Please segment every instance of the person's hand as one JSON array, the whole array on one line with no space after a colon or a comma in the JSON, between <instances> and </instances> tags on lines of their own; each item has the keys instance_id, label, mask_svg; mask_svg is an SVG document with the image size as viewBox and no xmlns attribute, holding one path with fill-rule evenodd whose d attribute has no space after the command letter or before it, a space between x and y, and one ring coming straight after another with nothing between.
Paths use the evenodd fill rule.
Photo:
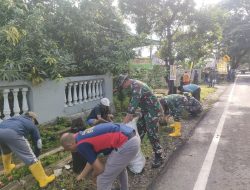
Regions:
<instances>
[{"instance_id":1,"label":"person's hand","mask_svg":"<svg viewBox=\"0 0 250 190\"><path fill-rule=\"evenodd\" d=\"M165 118L167 123L171 124L172 122L173 124L174 120L172 116L166 116L166 118Z\"/></svg>"},{"instance_id":2,"label":"person's hand","mask_svg":"<svg viewBox=\"0 0 250 190\"><path fill-rule=\"evenodd\" d=\"M169 123L167 124L171 123L173 119L172 116L169 115L165 115L162 119L167 123Z\"/></svg>"},{"instance_id":3,"label":"person's hand","mask_svg":"<svg viewBox=\"0 0 250 190\"><path fill-rule=\"evenodd\" d=\"M133 119L133 114L127 114L123 120L123 124L124 122L125 124L129 122Z\"/></svg>"},{"instance_id":4,"label":"person's hand","mask_svg":"<svg viewBox=\"0 0 250 190\"><path fill-rule=\"evenodd\" d=\"M84 178L80 173L76 178L77 181L80 181L84 179Z\"/></svg>"}]
</instances>

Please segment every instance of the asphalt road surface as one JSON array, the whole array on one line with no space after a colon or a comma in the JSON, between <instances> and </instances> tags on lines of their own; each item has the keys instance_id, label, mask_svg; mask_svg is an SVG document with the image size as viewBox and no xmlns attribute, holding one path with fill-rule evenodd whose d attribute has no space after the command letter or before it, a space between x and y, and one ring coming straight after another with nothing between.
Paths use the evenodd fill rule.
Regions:
<instances>
[{"instance_id":1,"label":"asphalt road surface","mask_svg":"<svg viewBox=\"0 0 250 190\"><path fill-rule=\"evenodd\" d=\"M150 189L155 190L250 190L250 75L239 75L234 84L231 84L220 97L218 101L199 124L196 128L193 135L186 144L169 163L162 175L157 178L155 185Z\"/></svg>"}]
</instances>

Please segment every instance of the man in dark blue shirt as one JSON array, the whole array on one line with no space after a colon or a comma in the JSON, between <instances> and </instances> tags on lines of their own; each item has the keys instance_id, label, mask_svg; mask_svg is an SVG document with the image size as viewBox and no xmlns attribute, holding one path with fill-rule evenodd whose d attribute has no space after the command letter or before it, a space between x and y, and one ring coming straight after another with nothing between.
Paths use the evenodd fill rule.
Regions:
<instances>
[{"instance_id":1,"label":"man in dark blue shirt","mask_svg":"<svg viewBox=\"0 0 250 190\"><path fill-rule=\"evenodd\" d=\"M0 125L0 148L2 153L2 157L5 175L9 175L14 168L15 168L15 164L11 164L11 152L15 153L26 165L28 165L31 172L35 178L39 183L40 187L44 187L46 186L55 179L55 175L47 176L45 173L40 161L37 158L41 152L42 144L39 131L36 126L38 123L36 114L33 112L27 112L25 115L14 117L3 121ZM32 150L27 138L30 135L35 148L35 154Z\"/></svg>"},{"instance_id":2,"label":"man in dark blue shirt","mask_svg":"<svg viewBox=\"0 0 250 190\"><path fill-rule=\"evenodd\" d=\"M112 122L113 116L111 113L110 108L110 102L108 98L102 98L99 104L95 107L92 110L87 118L86 123L91 126L93 126L97 124L102 123Z\"/></svg>"}]
</instances>

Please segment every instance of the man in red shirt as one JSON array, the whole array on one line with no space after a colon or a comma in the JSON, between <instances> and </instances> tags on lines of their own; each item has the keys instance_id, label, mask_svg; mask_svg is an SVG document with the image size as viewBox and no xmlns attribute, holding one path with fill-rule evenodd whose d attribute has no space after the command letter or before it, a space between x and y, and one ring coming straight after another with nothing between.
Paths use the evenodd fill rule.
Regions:
<instances>
[{"instance_id":1,"label":"man in red shirt","mask_svg":"<svg viewBox=\"0 0 250 190\"><path fill-rule=\"evenodd\" d=\"M140 138L138 137L133 129L123 124L103 123L79 132L75 135L71 133L67 133L63 134L60 141L65 150L73 152L78 152L87 160L87 164L82 172L77 178L78 180L82 179L93 169L93 176L97 178L97 190L110 190L115 179L118 178L121 185L121 189L126 190L128 189L128 179L127 172L126 168L130 162L135 156L139 150L140 144ZM98 154L102 153L109 156L104 167L98 158Z\"/></svg>"}]
</instances>

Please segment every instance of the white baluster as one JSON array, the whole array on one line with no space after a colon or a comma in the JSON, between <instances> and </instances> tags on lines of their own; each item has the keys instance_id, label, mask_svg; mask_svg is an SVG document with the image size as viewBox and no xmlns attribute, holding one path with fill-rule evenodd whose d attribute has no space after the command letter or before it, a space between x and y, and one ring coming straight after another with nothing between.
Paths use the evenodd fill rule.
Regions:
<instances>
[{"instance_id":1,"label":"white baluster","mask_svg":"<svg viewBox=\"0 0 250 190\"><path fill-rule=\"evenodd\" d=\"M22 101L23 99L22 104L22 109L23 113L27 112L29 109L28 110L27 98L27 94L28 88L23 88L21 89L22 93Z\"/></svg>"},{"instance_id":2,"label":"white baluster","mask_svg":"<svg viewBox=\"0 0 250 190\"><path fill-rule=\"evenodd\" d=\"M14 103L13 107L14 115L16 116L20 115L19 112L20 114L20 110L18 100L18 96L19 88L16 88L14 89L13 90Z\"/></svg>"},{"instance_id":3,"label":"white baluster","mask_svg":"<svg viewBox=\"0 0 250 190\"><path fill-rule=\"evenodd\" d=\"M101 80L100 83L100 98L103 98L103 93L102 86L103 80Z\"/></svg>"},{"instance_id":4,"label":"white baluster","mask_svg":"<svg viewBox=\"0 0 250 190\"><path fill-rule=\"evenodd\" d=\"M64 98L64 107L68 107L67 102L67 96L66 95L67 83L65 87Z\"/></svg>"},{"instance_id":5,"label":"white baluster","mask_svg":"<svg viewBox=\"0 0 250 190\"><path fill-rule=\"evenodd\" d=\"M77 94L77 90L76 89L78 84L76 81L74 84L74 94L73 98L75 106L77 104L78 104L77 100L78 100Z\"/></svg>"},{"instance_id":6,"label":"white baluster","mask_svg":"<svg viewBox=\"0 0 250 190\"><path fill-rule=\"evenodd\" d=\"M83 94L84 102L87 102L87 94L86 89L87 81L85 81L84 84L83 90Z\"/></svg>"},{"instance_id":7,"label":"white baluster","mask_svg":"<svg viewBox=\"0 0 250 190\"><path fill-rule=\"evenodd\" d=\"M9 106L8 95L10 91L10 89L4 89L3 91L4 103L4 107L3 112L5 116L4 119L6 119L10 118L10 110Z\"/></svg>"},{"instance_id":8,"label":"white baluster","mask_svg":"<svg viewBox=\"0 0 250 190\"><path fill-rule=\"evenodd\" d=\"M73 105L72 102L72 96L71 89L73 84L71 83L69 83L68 86L68 106L72 106Z\"/></svg>"},{"instance_id":9,"label":"white baluster","mask_svg":"<svg viewBox=\"0 0 250 190\"><path fill-rule=\"evenodd\" d=\"M92 87L92 96L93 98L91 99L95 100L96 99L96 95L95 90L96 81L94 79Z\"/></svg>"},{"instance_id":10,"label":"white baluster","mask_svg":"<svg viewBox=\"0 0 250 190\"><path fill-rule=\"evenodd\" d=\"M100 98L99 94L100 96L99 91L99 82L101 81L97 80L96 85L96 99L99 99Z\"/></svg>"},{"instance_id":11,"label":"white baluster","mask_svg":"<svg viewBox=\"0 0 250 190\"><path fill-rule=\"evenodd\" d=\"M83 82L80 82L79 85L79 103L82 104L83 102L82 89Z\"/></svg>"},{"instance_id":12,"label":"white baluster","mask_svg":"<svg viewBox=\"0 0 250 190\"><path fill-rule=\"evenodd\" d=\"M90 100L91 102L92 98L92 91L91 93L92 89L91 87L92 81L89 81L88 84L88 100Z\"/></svg>"}]
</instances>

